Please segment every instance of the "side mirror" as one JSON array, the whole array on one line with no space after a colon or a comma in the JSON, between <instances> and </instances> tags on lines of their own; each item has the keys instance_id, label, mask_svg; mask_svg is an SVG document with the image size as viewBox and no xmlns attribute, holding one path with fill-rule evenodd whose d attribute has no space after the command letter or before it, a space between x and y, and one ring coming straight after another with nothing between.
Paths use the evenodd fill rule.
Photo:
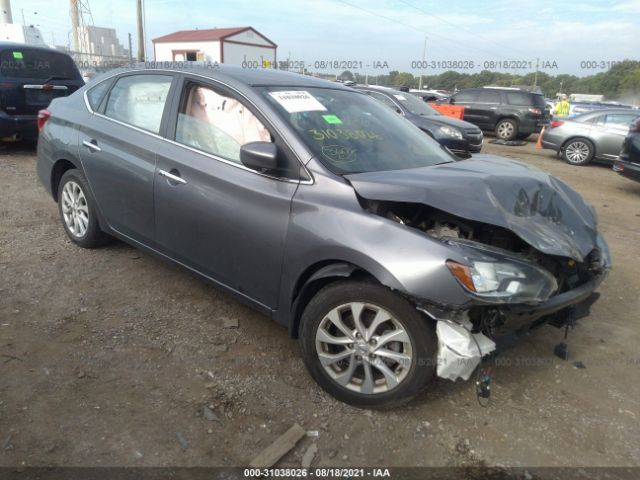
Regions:
<instances>
[{"instance_id":1,"label":"side mirror","mask_svg":"<svg viewBox=\"0 0 640 480\"><path fill-rule=\"evenodd\" d=\"M448 103L451 104L455 104L455 100L453 97L449 99Z\"/></svg>"},{"instance_id":2,"label":"side mirror","mask_svg":"<svg viewBox=\"0 0 640 480\"><path fill-rule=\"evenodd\" d=\"M251 142L241 146L240 151L240 160L243 165L251 169L259 171L267 171L277 169L277 156L278 152L275 144L270 142L256 141L258 142Z\"/></svg>"}]
</instances>

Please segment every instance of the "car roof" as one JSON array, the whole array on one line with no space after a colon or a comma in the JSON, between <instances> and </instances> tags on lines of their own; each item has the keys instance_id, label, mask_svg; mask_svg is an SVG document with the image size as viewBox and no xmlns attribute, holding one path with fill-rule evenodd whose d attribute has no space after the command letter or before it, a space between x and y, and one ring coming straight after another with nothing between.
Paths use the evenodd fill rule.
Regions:
<instances>
[{"instance_id":1,"label":"car roof","mask_svg":"<svg viewBox=\"0 0 640 480\"><path fill-rule=\"evenodd\" d=\"M632 108L612 108L608 109L598 109L583 113L579 116L595 115L608 114L634 114L640 117L640 111Z\"/></svg>"},{"instance_id":2,"label":"car roof","mask_svg":"<svg viewBox=\"0 0 640 480\"><path fill-rule=\"evenodd\" d=\"M52 48L46 46L32 45L14 42L0 41L0 50L14 49L27 50L25 49L43 51L69 56L69 54L63 51Z\"/></svg>"},{"instance_id":3,"label":"car roof","mask_svg":"<svg viewBox=\"0 0 640 480\"><path fill-rule=\"evenodd\" d=\"M383 93L409 93L407 92L403 92L394 88L390 87L374 85L357 85L352 88L354 88L360 90L368 90L379 91Z\"/></svg>"},{"instance_id":4,"label":"car roof","mask_svg":"<svg viewBox=\"0 0 640 480\"><path fill-rule=\"evenodd\" d=\"M333 82L302 74L272 69L249 69L238 66L219 64L204 65L197 62L149 62L145 64L137 64L108 72L102 76L94 79L99 81L108 77L127 72L137 73L154 72L177 72L187 74L193 74L221 81L230 85L238 87L247 86L274 86L307 87L327 88L345 90L353 90L339 83Z\"/></svg>"}]
</instances>

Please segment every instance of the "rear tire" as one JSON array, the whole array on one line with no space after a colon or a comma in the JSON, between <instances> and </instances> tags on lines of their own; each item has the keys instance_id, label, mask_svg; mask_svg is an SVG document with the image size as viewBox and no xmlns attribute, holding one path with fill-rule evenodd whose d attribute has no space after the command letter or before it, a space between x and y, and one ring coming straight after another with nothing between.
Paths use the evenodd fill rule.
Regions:
<instances>
[{"instance_id":1,"label":"rear tire","mask_svg":"<svg viewBox=\"0 0 640 480\"><path fill-rule=\"evenodd\" d=\"M562 157L568 164L579 166L583 166L589 163L593 158L595 151L593 144L589 140L581 138L577 138L571 140L565 144L562 150Z\"/></svg>"},{"instance_id":2,"label":"rear tire","mask_svg":"<svg viewBox=\"0 0 640 480\"><path fill-rule=\"evenodd\" d=\"M515 139L518 134L518 124L515 120L511 119L500 119L496 125L495 130L495 134L498 138L502 140L509 141Z\"/></svg>"},{"instance_id":3,"label":"rear tire","mask_svg":"<svg viewBox=\"0 0 640 480\"><path fill-rule=\"evenodd\" d=\"M96 248L109 242L112 238L100 230L98 219L95 207L95 201L92 196L83 173L77 169L69 169L62 176L58 188L58 205L60 217L65 231L73 243L84 248Z\"/></svg>"},{"instance_id":4,"label":"rear tire","mask_svg":"<svg viewBox=\"0 0 640 480\"><path fill-rule=\"evenodd\" d=\"M322 388L340 401L362 408L386 408L407 402L422 390L434 377L437 351L437 340L434 323L424 317L404 298L379 284L355 281L340 281L331 284L320 290L307 306L302 315L300 341L303 360L311 375Z\"/></svg>"}]
</instances>

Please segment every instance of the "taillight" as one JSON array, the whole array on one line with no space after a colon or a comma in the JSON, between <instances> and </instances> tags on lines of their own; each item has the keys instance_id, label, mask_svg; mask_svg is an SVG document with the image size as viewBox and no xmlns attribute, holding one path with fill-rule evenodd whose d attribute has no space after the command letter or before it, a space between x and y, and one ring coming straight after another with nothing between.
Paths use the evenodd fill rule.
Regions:
<instances>
[{"instance_id":1,"label":"taillight","mask_svg":"<svg viewBox=\"0 0 640 480\"><path fill-rule=\"evenodd\" d=\"M45 124L48 119L50 118L51 114L48 110L44 109L38 112L37 121L37 126L39 131L41 131Z\"/></svg>"},{"instance_id":2,"label":"taillight","mask_svg":"<svg viewBox=\"0 0 640 480\"><path fill-rule=\"evenodd\" d=\"M630 127L629 132L636 133L640 132L640 118L637 119L632 123Z\"/></svg>"},{"instance_id":3,"label":"taillight","mask_svg":"<svg viewBox=\"0 0 640 480\"><path fill-rule=\"evenodd\" d=\"M566 122L558 120L554 120L550 122L549 127L552 128L556 128L561 126Z\"/></svg>"},{"instance_id":4,"label":"taillight","mask_svg":"<svg viewBox=\"0 0 640 480\"><path fill-rule=\"evenodd\" d=\"M538 115L542 114L541 113L541 110L537 108L528 108L528 111L533 114Z\"/></svg>"}]
</instances>

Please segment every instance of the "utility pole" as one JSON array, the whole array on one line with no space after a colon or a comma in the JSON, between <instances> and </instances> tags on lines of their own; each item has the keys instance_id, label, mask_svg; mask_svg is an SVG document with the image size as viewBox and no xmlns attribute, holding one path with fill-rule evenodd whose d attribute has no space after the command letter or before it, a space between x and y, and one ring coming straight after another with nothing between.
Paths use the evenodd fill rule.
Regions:
<instances>
[{"instance_id":1,"label":"utility pole","mask_svg":"<svg viewBox=\"0 0 640 480\"><path fill-rule=\"evenodd\" d=\"M423 51L420 77L419 82L419 89L421 90L423 86L423 80L424 68L426 60L427 37L428 36L425 36L423 48Z\"/></svg>"},{"instance_id":2,"label":"utility pole","mask_svg":"<svg viewBox=\"0 0 640 480\"><path fill-rule=\"evenodd\" d=\"M138 49L137 58L138 62L145 62L144 34L142 12L142 0L137 0L137 23L138 45Z\"/></svg>"},{"instance_id":3,"label":"utility pole","mask_svg":"<svg viewBox=\"0 0 640 480\"><path fill-rule=\"evenodd\" d=\"M0 23L9 24L13 23L11 9L10 0L0 0Z\"/></svg>"},{"instance_id":4,"label":"utility pole","mask_svg":"<svg viewBox=\"0 0 640 480\"><path fill-rule=\"evenodd\" d=\"M80 55L81 51L79 37L79 12L78 7L77 0L70 0L70 10L72 33L72 37L73 41L72 46L73 51L78 55ZM80 56L78 58L79 62L82 60Z\"/></svg>"},{"instance_id":5,"label":"utility pole","mask_svg":"<svg viewBox=\"0 0 640 480\"><path fill-rule=\"evenodd\" d=\"M537 57L536 60L536 68L534 78L534 85L532 86L536 87L537 85L537 81L539 65L539 57Z\"/></svg>"},{"instance_id":6,"label":"utility pole","mask_svg":"<svg viewBox=\"0 0 640 480\"><path fill-rule=\"evenodd\" d=\"M129 63L132 64L133 64L132 47L132 37L131 33L128 33L128 37L129 55Z\"/></svg>"}]
</instances>

